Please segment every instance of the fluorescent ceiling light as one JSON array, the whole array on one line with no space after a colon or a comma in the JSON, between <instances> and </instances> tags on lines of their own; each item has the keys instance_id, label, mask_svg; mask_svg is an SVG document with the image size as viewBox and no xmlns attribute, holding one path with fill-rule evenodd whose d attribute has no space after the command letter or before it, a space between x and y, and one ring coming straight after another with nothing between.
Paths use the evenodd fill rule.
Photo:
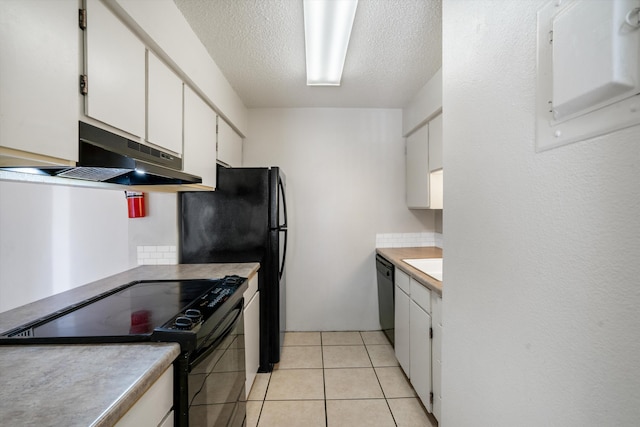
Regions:
<instances>
[{"instance_id":1,"label":"fluorescent ceiling light","mask_svg":"<svg viewBox=\"0 0 640 427\"><path fill-rule=\"evenodd\" d=\"M307 79L307 85L339 86L356 10L358 0L303 0L305 35Z\"/></svg>"}]
</instances>

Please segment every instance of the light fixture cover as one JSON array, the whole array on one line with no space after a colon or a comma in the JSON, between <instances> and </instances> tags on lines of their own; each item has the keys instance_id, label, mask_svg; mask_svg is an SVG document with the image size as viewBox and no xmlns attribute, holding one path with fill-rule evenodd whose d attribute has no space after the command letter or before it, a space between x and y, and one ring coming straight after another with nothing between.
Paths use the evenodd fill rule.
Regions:
<instances>
[{"instance_id":1,"label":"light fixture cover","mask_svg":"<svg viewBox=\"0 0 640 427\"><path fill-rule=\"evenodd\" d=\"M358 0L303 0L305 35L307 79L307 85L339 86L340 83Z\"/></svg>"}]
</instances>

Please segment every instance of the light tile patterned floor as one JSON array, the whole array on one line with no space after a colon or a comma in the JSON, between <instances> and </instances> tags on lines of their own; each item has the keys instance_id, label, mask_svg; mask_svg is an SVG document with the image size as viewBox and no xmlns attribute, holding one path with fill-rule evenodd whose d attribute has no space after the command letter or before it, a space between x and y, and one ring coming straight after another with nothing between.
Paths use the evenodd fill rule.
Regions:
<instances>
[{"instance_id":1,"label":"light tile patterned floor","mask_svg":"<svg viewBox=\"0 0 640 427\"><path fill-rule=\"evenodd\" d=\"M415 393L398 364L393 349L382 332L378 331L361 332L292 332L286 333L280 362L271 373L258 374L251 391L247 405L247 427L347 427L429 427L438 426L436 420L424 410Z\"/></svg>"}]
</instances>

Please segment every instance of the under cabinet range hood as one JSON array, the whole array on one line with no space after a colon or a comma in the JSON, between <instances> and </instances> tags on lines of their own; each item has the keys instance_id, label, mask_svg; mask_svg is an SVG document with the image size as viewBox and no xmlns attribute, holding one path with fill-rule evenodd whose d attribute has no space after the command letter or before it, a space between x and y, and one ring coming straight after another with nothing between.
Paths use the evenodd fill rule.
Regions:
<instances>
[{"instance_id":1,"label":"under cabinet range hood","mask_svg":"<svg viewBox=\"0 0 640 427\"><path fill-rule=\"evenodd\" d=\"M75 167L43 167L38 169L39 173L57 177L118 184L125 185L155 185L198 184L202 182L202 178L182 171L182 159L170 153L153 148L83 122L79 122L79 159Z\"/></svg>"}]
</instances>

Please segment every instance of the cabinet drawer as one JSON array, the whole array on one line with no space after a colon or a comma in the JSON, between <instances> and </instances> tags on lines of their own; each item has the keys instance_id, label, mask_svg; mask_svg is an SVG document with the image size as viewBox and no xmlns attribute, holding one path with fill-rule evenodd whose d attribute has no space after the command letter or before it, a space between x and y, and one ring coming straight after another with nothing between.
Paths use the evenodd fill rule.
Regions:
<instances>
[{"instance_id":1,"label":"cabinet drawer","mask_svg":"<svg viewBox=\"0 0 640 427\"><path fill-rule=\"evenodd\" d=\"M428 313L432 312L431 311L431 292L425 287L415 280L411 278L410 283L410 295L412 300L414 301L423 309Z\"/></svg>"},{"instance_id":2,"label":"cabinet drawer","mask_svg":"<svg viewBox=\"0 0 640 427\"><path fill-rule=\"evenodd\" d=\"M410 294L410 277L405 273L397 268L395 270L395 285L402 289L406 294Z\"/></svg>"}]
</instances>

